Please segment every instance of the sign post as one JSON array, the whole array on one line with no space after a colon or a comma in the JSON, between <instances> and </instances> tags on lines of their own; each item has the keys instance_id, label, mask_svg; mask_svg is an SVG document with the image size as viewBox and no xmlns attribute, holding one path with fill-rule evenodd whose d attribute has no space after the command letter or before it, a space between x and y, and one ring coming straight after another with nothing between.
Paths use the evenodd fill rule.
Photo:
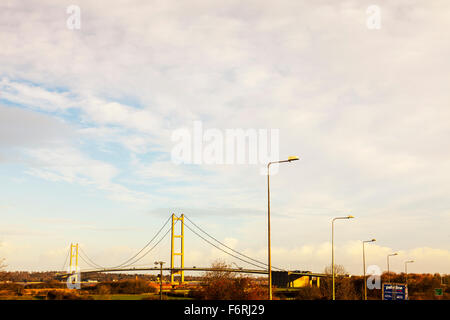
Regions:
<instances>
[{"instance_id":1,"label":"sign post","mask_svg":"<svg viewBox=\"0 0 450 320\"><path fill-rule=\"evenodd\" d=\"M398 284L384 283L382 289L382 299L385 300L408 300L408 290L407 285L403 284Z\"/></svg>"},{"instance_id":2,"label":"sign post","mask_svg":"<svg viewBox=\"0 0 450 320\"><path fill-rule=\"evenodd\" d=\"M434 291L434 295L438 297L442 297L443 295L443 289L441 288L435 288Z\"/></svg>"}]
</instances>

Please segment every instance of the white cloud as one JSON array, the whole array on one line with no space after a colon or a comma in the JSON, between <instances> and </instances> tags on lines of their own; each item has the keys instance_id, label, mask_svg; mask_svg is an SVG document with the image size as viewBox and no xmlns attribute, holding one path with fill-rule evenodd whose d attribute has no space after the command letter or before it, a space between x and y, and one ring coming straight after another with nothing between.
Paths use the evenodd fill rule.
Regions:
<instances>
[{"instance_id":1,"label":"white cloud","mask_svg":"<svg viewBox=\"0 0 450 320\"><path fill-rule=\"evenodd\" d=\"M43 169L34 169L33 174L39 174L39 172L50 172L54 178L68 182L79 182L87 184L91 183L95 183L99 185L106 185L117 173L117 169L110 164L87 158L76 149L75 148L65 147L67 148L54 149L33 149L24 152L32 157L36 164L35 166Z\"/></svg>"},{"instance_id":2,"label":"white cloud","mask_svg":"<svg viewBox=\"0 0 450 320\"><path fill-rule=\"evenodd\" d=\"M415 264L409 268L409 272L427 272L432 273L437 272L444 273L448 272L450 265L450 252L449 250L426 247L420 247L397 251L392 248L376 245L378 244L366 244L366 267L370 265L378 265L381 270L387 271L387 254L398 252L398 256L391 257L390 262L390 270L399 273L404 272L404 262L408 260L414 260ZM323 272L325 267L331 265L331 243L325 241L325 243L295 247L289 249L277 247L272 248L272 260L275 265L289 269L302 268L312 271L319 272ZM352 241L339 245L335 245L335 263L344 266L346 270L352 274L362 274L362 244L358 241ZM257 256L264 261L264 253Z\"/></svg>"},{"instance_id":3,"label":"white cloud","mask_svg":"<svg viewBox=\"0 0 450 320\"><path fill-rule=\"evenodd\" d=\"M11 81L7 78L2 78L0 84L1 98L16 104L29 106L34 109L38 109L46 111L63 111L73 107L73 102L70 98L70 93L65 93L53 92L35 85L30 85L18 82Z\"/></svg>"},{"instance_id":4,"label":"white cloud","mask_svg":"<svg viewBox=\"0 0 450 320\"><path fill-rule=\"evenodd\" d=\"M70 124L52 117L27 110L24 110L19 108L2 106L0 105L0 149L11 151L7 148L33 147L37 145L50 147L68 140L74 137L74 131Z\"/></svg>"},{"instance_id":5,"label":"white cloud","mask_svg":"<svg viewBox=\"0 0 450 320\"><path fill-rule=\"evenodd\" d=\"M78 150L71 147L60 147L62 148L42 149L37 148L25 150L24 153L29 156L32 162L31 168L26 173L48 180L56 182L60 182L75 183L88 186L91 185L108 192L107 197L119 201L124 201L134 203L144 203L148 201L148 195L145 193L131 190L120 184L113 181L118 173L118 169L111 164L89 158Z\"/></svg>"}]
</instances>

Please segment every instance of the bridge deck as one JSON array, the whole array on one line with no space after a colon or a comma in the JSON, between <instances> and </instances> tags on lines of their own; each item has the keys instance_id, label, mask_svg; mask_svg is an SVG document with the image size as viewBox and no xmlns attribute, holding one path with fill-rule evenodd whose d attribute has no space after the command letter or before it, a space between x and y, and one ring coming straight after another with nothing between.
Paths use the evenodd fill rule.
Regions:
<instances>
[{"instance_id":1,"label":"bridge deck","mask_svg":"<svg viewBox=\"0 0 450 320\"><path fill-rule=\"evenodd\" d=\"M245 269L241 268L233 269L229 268L223 269L203 267L173 268L166 268L168 267L162 269L164 271L169 271L173 272L180 271L195 271L218 272L231 272L238 273L261 274L268 274L268 270L256 269ZM85 274L102 272L122 272L145 271L156 271L160 272L161 268L155 267L145 267L143 268L125 268L121 269L115 268L95 269L91 270L84 270L80 271L81 274ZM326 277L329 275L324 274L299 271L285 271L292 274L303 276ZM60 273L59 275L64 278L70 276L72 273Z\"/></svg>"}]
</instances>

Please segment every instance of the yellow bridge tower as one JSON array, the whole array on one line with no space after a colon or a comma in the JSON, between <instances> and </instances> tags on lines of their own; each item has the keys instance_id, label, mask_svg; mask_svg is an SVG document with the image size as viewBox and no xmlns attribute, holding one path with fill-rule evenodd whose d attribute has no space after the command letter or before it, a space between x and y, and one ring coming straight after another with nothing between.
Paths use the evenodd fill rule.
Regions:
<instances>
[{"instance_id":1,"label":"yellow bridge tower","mask_svg":"<svg viewBox=\"0 0 450 320\"><path fill-rule=\"evenodd\" d=\"M70 249L70 259L69 272L77 272L78 270L78 244L73 245L71 242Z\"/></svg>"},{"instance_id":2,"label":"yellow bridge tower","mask_svg":"<svg viewBox=\"0 0 450 320\"><path fill-rule=\"evenodd\" d=\"M184 283L184 225L184 213L179 217L175 216L175 214L172 214L171 245L171 284L175 284L174 275L180 274L180 283ZM175 240L176 238L181 240L181 252L175 252ZM175 256L180 256L180 266L181 270L174 270L175 266ZM177 221L181 221L181 233L176 235L175 231L175 225Z\"/></svg>"},{"instance_id":3,"label":"yellow bridge tower","mask_svg":"<svg viewBox=\"0 0 450 320\"><path fill-rule=\"evenodd\" d=\"M77 244L73 245L71 242L70 251L70 258L69 273L71 274L67 279L67 287L70 289L80 289L81 287L80 279L79 264L78 266L79 245Z\"/></svg>"}]
</instances>

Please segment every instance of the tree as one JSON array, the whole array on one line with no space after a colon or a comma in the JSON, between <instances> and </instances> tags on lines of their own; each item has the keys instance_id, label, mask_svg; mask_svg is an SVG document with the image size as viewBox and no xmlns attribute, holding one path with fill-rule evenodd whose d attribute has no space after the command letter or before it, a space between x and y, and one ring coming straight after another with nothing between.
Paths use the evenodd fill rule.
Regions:
<instances>
[{"instance_id":1,"label":"tree","mask_svg":"<svg viewBox=\"0 0 450 320\"><path fill-rule=\"evenodd\" d=\"M347 276L348 274L344 266L335 264L335 285L336 299L343 300L357 300L361 298L360 292L358 295L358 291L355 286L355 281ZM325 280L326 281L321 281L321 285L322 293L331 299L332 295L332 278L330 277ZM331 265L324 268L324 273L328 275L332 275L332 267Z\"/></svg>"},{"instance_id":2,"label":"tree","mask_svg":"<svg viewBox=\"0 0 450 320\"><path fill-rule=\"evenodd\" d=\"M214 261L211 265L211 269L217 269L213 271L209 271L205 273L204 278L206 282L212 282L220 280L231 279L235 278L236 274L225 269L231 269L231 265L229 265L224 261L219 259Z\"/></svg>"},{"instance_id":3,"label":"tree","mask_svg":"<svg viewBox=\"0 0 450 320\"><path fill-rule=\"evenodd\" d=\"M314 287L309 285L304 287L299 288L296 297L296 299L301 300L316 300L323 299L327 296L326 295L324 296L319 287Z\"/></svg>"},{"instance_id":4,"label":"tree","mask_svg":"<svg viewBox=\"0 0 450 320\"><path fill-rule=\"evenodd\" d=\"M8 266L4 263L5 259L4 258L0 258L0 280L4 280L2 279L4 274L4 272L3 271L6 266Z\"/></svg>"},{"instance_id":5,"label":"tree","mask_svg":"<svg viewBox=\"0 0 450 320\"><path fill-rule=\"evenodd\" d=\"M334 266L335 272L335 276L344 276L348 274L348 273L343 265L339 265L335 264ZM325 266L324 273L328 275L332 275L332 267L331 265L326 267Z\"/></svg>"},{"instance_id":6,"label":"tree","mask_svg":"<svg viewBox=\"0 0 450 320\"><path fill-rule=\"evenodd\" d=\"M198 299L215 300L247 300L264 299L267 294L265 290L252 279L248 277L239 276L234 273L227 270L232 267L221 260L217 260L212 263L211 268L216 270L205 272L201 289L193 292L193 296Z\"/></svg>"}]
</instances>

